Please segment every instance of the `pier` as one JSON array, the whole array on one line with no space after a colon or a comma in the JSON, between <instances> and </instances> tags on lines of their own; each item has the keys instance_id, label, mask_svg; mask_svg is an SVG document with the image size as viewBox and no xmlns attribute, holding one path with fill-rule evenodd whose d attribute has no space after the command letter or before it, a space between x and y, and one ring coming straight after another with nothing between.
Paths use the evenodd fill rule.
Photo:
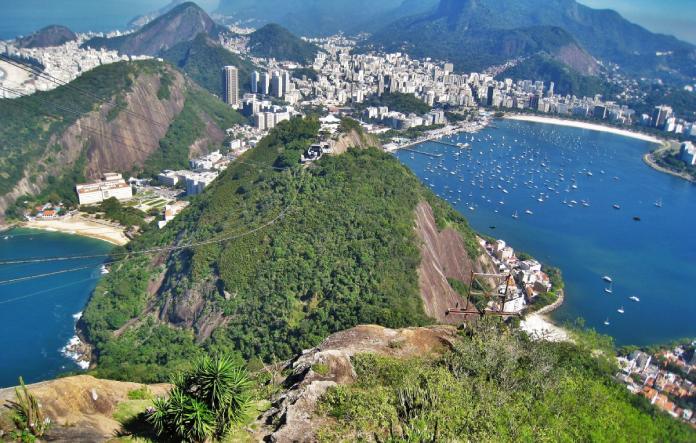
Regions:
<instances>
[{"instance_id":1,"label":"pier","mask_svg":"<svg viewBox=\"0 0 696 443\"><path fill-rule=\"evenodd\" d=\"M434 158L437 158L442 157L443 154L439 153L432 153L421 151L416 150L416 149L405 147L398 149L401 150L407 151L427 156Z\"/></svg>"},{"instance_id":2,"label":"pier","mask_svg":"<svg viewBox=\"0 0 696 443\"><path fill-rule=\"evenodd\" d=\"M468 147L466 147L460 146L454 143L444 141L435 139L433 139L428 141L439 144L449 146L455 147L461 149L468 149Z\"/></svg>"}]
</instances>

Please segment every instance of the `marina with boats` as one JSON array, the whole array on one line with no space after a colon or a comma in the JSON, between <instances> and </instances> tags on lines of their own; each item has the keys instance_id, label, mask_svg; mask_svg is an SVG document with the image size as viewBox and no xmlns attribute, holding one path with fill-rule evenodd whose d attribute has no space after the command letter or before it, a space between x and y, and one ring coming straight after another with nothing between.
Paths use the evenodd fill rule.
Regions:
<instances>
[{"instance_id":1,"label":"marina with boats","mask_svg":"<svg viewBox=\"0 0 696 443\"><path fill-rule=\"evenodd\" d=\"M545 262L561 268L570 286L565 303L554 315L558 322L583 317L587 323L615 337L618 343L641 343L661 339L653 331L643 330L636 337L636 324L644 325L648 316L663 315L659 308L664 283L674 292L685 291L684 281L676 279L667 282L650 279L648 285L639 285L646 275L668 275L683 272L683 278L696 277L695 273L651 250L646 256L661 256L660 260L638 260L638 252L626 253L648 247L653 230L672 221L668 217L681 205L695 205L685 196L675 203L674 188L688 195L695 193L677 180L657 174L642 163L640 152L651 148L653 144L612 134L540 124L505 120L496 122L497 128L482 128L476 132L456 132L434 141L429 140L395 151L395 155L415 172L431 189L458 209L479 232L485 233L495 229L496 237L508 238L516 249L526 250ZM680 311L685 318L679 331L663 338L687 336L688 315ZM686 256L695 254L679 244ZM687 302L692 316L696 308ZM662 269L670 263L669 271Z\"/></svg>"}]
</instances>

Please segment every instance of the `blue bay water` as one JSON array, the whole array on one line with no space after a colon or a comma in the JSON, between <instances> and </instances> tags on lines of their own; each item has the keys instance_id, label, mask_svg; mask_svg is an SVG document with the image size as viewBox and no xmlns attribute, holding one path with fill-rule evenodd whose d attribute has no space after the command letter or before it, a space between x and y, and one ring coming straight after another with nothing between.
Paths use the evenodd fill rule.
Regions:
<instances>
[{"instance_id":1,"label":"blue bay water","mask_svg":"<svg viewBox=\"0 0 696 443\"><path fill-rule=\"evenodd\" d=\"M82 311L100 276L100 265L104 259L97 258L88 260L42 263L2 265L0 269L0 282L35 275L86 267L77 271L0 285L0 387L15 385L20 374L29 383L54 377L61 373L78 370L78 366L71 360L61 354L61 350L75 333L73 315ZM112 246L101 241L62 234L20 229L0 233L0 260L10 260L20 258L104 254L109 252Z\"/></svg>"},{"instance_id":2,"label":"blue bay water","mask_svg":"<svg viewBox=\"0 0 696 443\"><path fill-rule=\"evenodd\" d=\"M126 28L129 21L135 17L158 9L168 4L170 0L21 0L3 0L0 5L2 9L0 24L0 39L12 39L20 35L27 35L47 25L57 24L66 26L76 32L105 32Z\"/></svg>"},{"instance_id":3,"label":"blue bay water","mask_svg":"<svg viewBox=\"0 0 696 443\"><path fill-rule=\"evenodd\" d=\"M643 163L641 156L653 146L649 143L607 133L543 124L503 120L476 135L460 134L447 139L456 143L471 143L470 151L430 142L416 146L417 150L442 154L441 158L432 158L402 150L396 155L439 195L453 204L479 232L505 240L517 250L528 252L545 263L561 268L566 284L566 302L552 317L561 322L583 317L587 326L614 337L617 344L651 344L686 337L696 337L696 238L693 229L696 212L696 186L678 178L654 171ZM605 292L604 274L614 279L612 295ZM639 303L629 300L630 295L640 297ZM623 305L626 314L616 312ZM661 200L662 208L654 204Z\"/></svg>"}]
</instances>

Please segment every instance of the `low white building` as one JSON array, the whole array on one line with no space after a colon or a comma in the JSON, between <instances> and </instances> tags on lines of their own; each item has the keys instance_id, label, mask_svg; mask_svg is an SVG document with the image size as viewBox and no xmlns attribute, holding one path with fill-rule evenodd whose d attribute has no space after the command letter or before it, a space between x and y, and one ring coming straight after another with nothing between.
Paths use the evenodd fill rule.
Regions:
<instances>
[{"instance_id":1,"label":"low white building","mask_svg":"<svg viewBox=\"0 0 696 443\"><path fill-rule=\"evenodd\" d=\"M119 173L105 173L101 181L86 184L76 185L76 190L80 205L86 205L97 204L112 197L122 201L130 200L133 196L132 188L123 178Z\"/></svg>"},{"instance_id":2,"label":"low white building","mask_svg":"<svg viewBox=\"0 0 696 443\"><path fill-rule=\"evenodd\" d=\"M201 194L208 185L209 185L217 178L218 174L217 172L203 172L201 173L197 173L191 174L187 176L185 181L186 185L186 191L187 195L195 196Z\"/></svg>"}]
</instances>

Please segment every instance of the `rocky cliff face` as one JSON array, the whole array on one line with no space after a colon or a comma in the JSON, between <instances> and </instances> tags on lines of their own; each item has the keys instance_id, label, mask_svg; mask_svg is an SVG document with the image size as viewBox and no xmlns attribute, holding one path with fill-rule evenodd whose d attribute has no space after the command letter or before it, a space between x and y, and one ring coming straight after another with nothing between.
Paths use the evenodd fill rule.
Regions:
<instances>
[{"instance_id":1,"label":"rocky cliff face","mask_svg":"<svg viewBox=\"0 0 696 443\"><path fill-rule=\"evenodd\" d=\"M452 348L457 332L456 328L448 326L436 326L424 328L411 328L395 330L373 325L363 325L331 335L316 348L304 351L300 356L282 365L279 372L288 375L278 382L286 388L272 399L272 407L257 420L258 430L254 436L259 441L284 442L310 442L316 440L315 432L325 423L314 414L319 399L330 387L353 383L357 377L350 358L357 354L372 353L400 358L436 355ZM328 370L317 373L314 369L318 365Z\"/></svg>"},{"instance_id":2,"label":"rocky cliff face","mask_svg":"<svg viewBox=\"0 0 696 443\"><path fill-rule=\"evenodd\" d=\"M85 165L83 171L86 177L94 179L109 171L127 171L142 164L159 146L159 140L165 136L170 124L184 107L187 84L183 76L173 69L168 69L168 74L172 80L169 99L161 99L157 97L161 86L161 77L155 74L143 74L133 79L131 89L123 92L120 99L115 99L84 115L62 132L53 136L49 144L61 146L59 150L47 150L39 160L27 168L22 178L10 192L0 197L0 215L19 196L38 193L45 188L49 176L58 177L69 170L84 156Z\"/></svg>"},{"instance_id":3,"label":"rocky cliff face","mask_svg":"<svg viewBox=\"0 0 696 443\"><path fill-rule=\"evenodd\" d=\"M45 440L60 442L97 442L112 440L121 429L121 423L114 417L115 413L129 409L144 410L146 406L143 401L129 399L129 392L144 388L142 384L97 379L90 376L80 375L28 385L28 389L39 400L45 414L51 421L52 425ZM170 386L164 384L146 386L152 396L165 396ZM14 388L0 389L0 407L10 400L15 400ZM3 415L7 411L3 406L0 410L0 440L2 440L2 432L11 432L11 427Z\"/></svg>"}]
</instances>

